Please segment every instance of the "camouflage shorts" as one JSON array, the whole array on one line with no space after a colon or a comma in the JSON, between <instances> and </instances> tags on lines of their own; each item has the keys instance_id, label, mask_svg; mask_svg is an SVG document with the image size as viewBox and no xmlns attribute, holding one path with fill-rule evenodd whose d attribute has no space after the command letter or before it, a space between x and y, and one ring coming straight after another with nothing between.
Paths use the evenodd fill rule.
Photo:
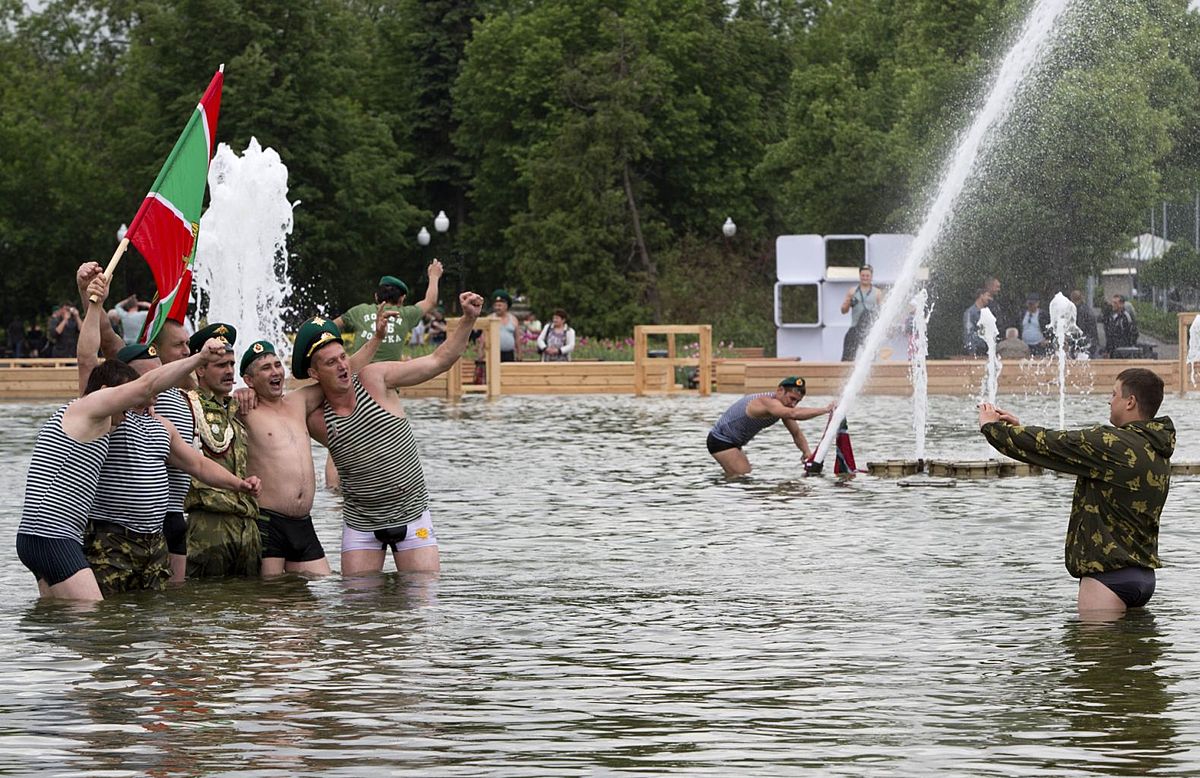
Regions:
<instances>
[{"instance_id":1,"label":"camouflage shorts","mask_svg":"<svg viewBox=\"0 0 1200 778\"><path fill-rule=\"evenodd\" d=\"M226 576L258 576L260 572L262 545L261 537L256 517L247 518L232 514L193 510L188 514L187 533L187 577L192 578L204 578Z\"/></svg>"},{"instance_id":2,"label":"camouflage shorts","mask_svg":"<svg viewBox=\"0 0 1200 778\"><path fill-rule=\"evenodd\" d=\"M164 590L171 576L166 543L161 532L149 533L135 532L115 523L99 521L90 523L84 541L84 551L104 597L121 592L140 590Z\"/></svg>"}]
</instances>

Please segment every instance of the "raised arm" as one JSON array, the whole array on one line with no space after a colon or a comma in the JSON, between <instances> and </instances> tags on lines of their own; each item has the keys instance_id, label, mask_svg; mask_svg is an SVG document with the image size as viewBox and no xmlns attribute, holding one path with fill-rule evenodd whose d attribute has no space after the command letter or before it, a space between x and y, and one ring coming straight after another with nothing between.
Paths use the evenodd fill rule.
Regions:
<instances>
[{"instance_id":1,"label":"raised arm","mask_svg":"<svg viewBox=\"0 0 1200 778\"><path fill-rule=\"evenodd\" d=\"M442 263L436 257L430 264L427 270L429 281L426 294L424 298L416 304L421 311L422 315L426 315L432 312L436 308L439 296L439 283L444 271Z\"/></svg>"},{"instance_id":2,"label":"raised arm","mask_svg":"<svg viewBox=\"0 0 1200 778\"><path fill-rule=\"evenodd\" d=\"M193 356L173 362L150 371L136 380L114 387L107 387L91 393L71 404L63 418L64 431L77 440L91 440L107 429L111 416L135 408L149 406L159 393L177 384L182 378L202 365L220 358L225 354L225 344L217 339L210 339L202 350Z\"/></svg>"},{"instance_id":3,"label":"raised arm","mask_svg":"<svg viewBox=\"0 0 1200 778\"><path fill-rule=\"evenodd\" d=\"M78 392L81 397L84 393L90 376L98 363L97 353L100 345L100 320L105 318L103 303L108 293L109 279L101 273L97 273L92 278L85 296L94 295L97 302L88 302L86 315L79 334L76 357L77 361Z\"/></svg>"},{"instance_id":4,"label":"raised arm","mask_svg":"<svg viewBox=\"0 0 1200 778\"><path fill-rule=\"evenodd\" d=\"M456 364L467 346L474 324L482 311L483 297L471 292L465 292L459 297L463 315L457 328L432 354L405 362L390 361L374 363L364 368L360 375L364 383L381 384L389 389L419 384L449 369Z\"/></svg>"},{"instance_id":5,"label":"raised arm","mask_svg":"<svg viewBox=\"0 0 1200 778\"><path fill-rule=\"evenodd\" d=\"M113 359L125 344L121 336L116 334L112 324L112 316L116 310L110 312L100 321L100 332L99 350L106 359ZM88 288L92 279L104 272L99 262L84 262L77 271L77 286L84 309L88 309L90 301Z\"/></svg>"},{"instance_id":6,"label":"raised arm","mask_svg":"<svg viewBox=\"0 0 1200 778\"><path fill-rule=\"evenodd\" d=\"M807 408L798 406L794 407L789 407L774 397L770 396L755 399L747 410L752 414L763 411L784 420L804 421L826 415L836 407L836 403L831 401L827 406Z\"/></svg>"}]
</instances>

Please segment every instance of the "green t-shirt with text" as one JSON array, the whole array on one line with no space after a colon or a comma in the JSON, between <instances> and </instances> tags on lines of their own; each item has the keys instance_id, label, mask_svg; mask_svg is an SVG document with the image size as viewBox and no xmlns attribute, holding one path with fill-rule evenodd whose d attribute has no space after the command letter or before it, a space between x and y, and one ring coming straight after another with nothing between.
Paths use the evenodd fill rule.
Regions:
<instances>
[{"instance_id":1,"label":"green t-shirt with text","mask_svg":"<svg viewBox=\"0 0 1200 778\"><path fill-rule=\"evenodd\" d=\"M385 310L400 310L399 317L391 319L387 325L386 333L372 362L401 360L403 345L414 326L420 321L422 314L420 307L416 305L406 306L385 306ZM354 353L368 340L374 337L378 306L370 303L363 303L353 307L342 314L342 332L355 334L354 342L348 349L349 353Z\"/></svg>"}]
</instances>

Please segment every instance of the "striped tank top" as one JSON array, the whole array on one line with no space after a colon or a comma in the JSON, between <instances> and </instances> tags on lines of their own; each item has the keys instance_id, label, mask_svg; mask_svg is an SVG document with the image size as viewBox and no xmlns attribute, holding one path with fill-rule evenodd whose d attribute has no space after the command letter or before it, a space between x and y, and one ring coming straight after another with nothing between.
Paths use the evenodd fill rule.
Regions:
<instances>
[{"instance_id":1,"label":"striped tank top","mask_svg":"<svg viewBox=\"0 0 1200 778\"><path fill-rule=\"evenodd\" d=\"M43 426L36 440L26 480L24 504L18 533L49 538L72 539L82 544L88 518L96 492L99 475L109 448L109 434L85 443L70 438L63 430L62 419L68 404L59 408Z\"/></svg>"},{"instance_id":2,"label":"striped tank top","mask_svg":"<svg viewBox=\"0 0 1200 778\"><path fill-rule=\"evenodd\" d=\"M710 434L722 441L739 447L744 445L760 432L779 421L779 417L754 418L747 415L747 406L756 398L772 396L774 393L761 393L745 396L729 407L710 430Z\"/></svg>"},{"instance_id":3,"label":"striped tank top","mask_svg":"<svg viewBox=\"0 0 1200 778\"><path fill-rule=\"evenodd\" d=\"M109 434L110 440L107 456L102 467L90 519L115 523L135 532L150 533L161 531L168 501L166 462L169 452L169 436L164 426L153 417L127 411L124 420Z\"/></svg>"},{"instance_id":4,"label":"striped tank top","mask_svg":"<svg viewBox=\"0 0 1200 778\"><path fill-rule=\"evenodd\" d=\"M355 376L353 383L355 394L355 410L348 416L337 416L326 401L323 414L327 432L328 449L340 475L345 524L353 529L368 532L408 524L419 519L428 508L428 495L415 440L408 419L396 416L379 405Z\"/></svg>"},{"instance_id":5,"label":"striped tank top","mask_svg":"<svg viewBox=\"0 0 1200 778\"><path fill-rule=\"evenodd\" d=\"M182 390L173 387L157 395L154 405L155 412L170 420L186 444L195 447L195 423L190 406ZM185 499L191 486L191 475L168 464L167 471L169 497L167 511L183 512Z\"/></svg>"}]
</instances>

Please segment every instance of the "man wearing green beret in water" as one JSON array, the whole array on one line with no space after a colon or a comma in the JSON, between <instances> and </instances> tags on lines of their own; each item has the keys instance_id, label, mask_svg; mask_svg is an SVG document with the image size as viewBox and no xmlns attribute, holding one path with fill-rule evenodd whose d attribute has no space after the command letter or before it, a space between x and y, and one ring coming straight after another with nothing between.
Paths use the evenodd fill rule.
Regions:
<instances>
[{"instance_id":1,"label":"man wearing green beret in water","mask_svg":"<svg viewBox=\"0 0 1200 778\"><path fill-rule=\"evenodd\" d=\"M389 548L398 570L436 572L441 564L428 506L428 495L414 436L395 390L400 387L415 385L456 367L483 306L483 298L468 291L458 297L463 315L458 328L430 355L403 362L374 362L354 375L336 328L316 318L302 326L297 335L293 357L293 375L315 378L323 406L308 415L308 433L327 447L341 477L344 521L341 562L343 576L381 571Z\"/></svg>"},{"instance_id":2,"label":"man wearing green beret in water","mask_svg":"<svg viewBox=\"0 0 1200 778\"><path fill-rule=\"evenodd\" d=\"M283 366L270 341L257 341L241 356L240 369L248 388L238 390L235 394L247 433L248 472L257 475L266 486L260 493L258 525L262 543L261 574L264 578L288 572L327 576L331 570L310 516L315 490L315 472L306 423L307 415L319 407L322 396L318 387L310 386L285 394ZM376 316L374 336L350 358L350 370L355 374L370 362L381 342L386 327L397 312L383 310L382 304ZM340 339L340 332L332 322L322 319L319 325L331 340Z\"/></svg>"},{"instance_id":3,"label":"man wearing green beret in water","mask_svg":"<svg viewBox=\"0 0 1200 778\"><path fill-rule=\"evenodd\" d=\"M187 513L187 576L191 578L232 575L255 576L259 574L261 542L257 524L258 506L252 495L213 488L194 482L185 502ZM197 331L188 341L193 350L206 338L215 338L226 344L226 355L196 371L198 388L186 393L195 421L195 429L204 455L238 477L245 478L247 471L247 433L237 414L238 403L232 396L235 363L233 348L237 334L233 325L214 323Z\"/></svg>"},{"instance_id":4,"label":"man wearing green beret in water","mask_svg":"<svg viewBox=\"0 0 1200 778\"><path fill-rule=\"evenodd\" d=\"M726 476L741 476L751 473L751 466L742 448L761 431L781 420L806 459L812 457L809 445L797 422L822 416L833 410L835 402L819 408L798 408L806 393L804 378L790 376L781 381L774 392L747 395L729 407L710 430L706 442L709 453L723 467Z\"/></svg>"},{"instance_id":5,"label":"man wearing green beret in water","mask_svg":"<svg viewBox=\"0 0 1200 778\"><path fill-rule=\"evenodd\" d=\"M443 273L442 263L435 258L428 268L429 283L425 297L415 305L404 305L409 290L407 284L395 276L386 275L381 278L375 296L375 304L365 303L354 306L333 320L342 333L354 334L354 342L347 352L352 354L374 337L378 306L389 312L396 312L396 316L388 321L386 331L373 361L396 361L402 359L402 347L410 332L423 316L432 312L437 307L440 279Z\"/></svg>"}]
</instances>

